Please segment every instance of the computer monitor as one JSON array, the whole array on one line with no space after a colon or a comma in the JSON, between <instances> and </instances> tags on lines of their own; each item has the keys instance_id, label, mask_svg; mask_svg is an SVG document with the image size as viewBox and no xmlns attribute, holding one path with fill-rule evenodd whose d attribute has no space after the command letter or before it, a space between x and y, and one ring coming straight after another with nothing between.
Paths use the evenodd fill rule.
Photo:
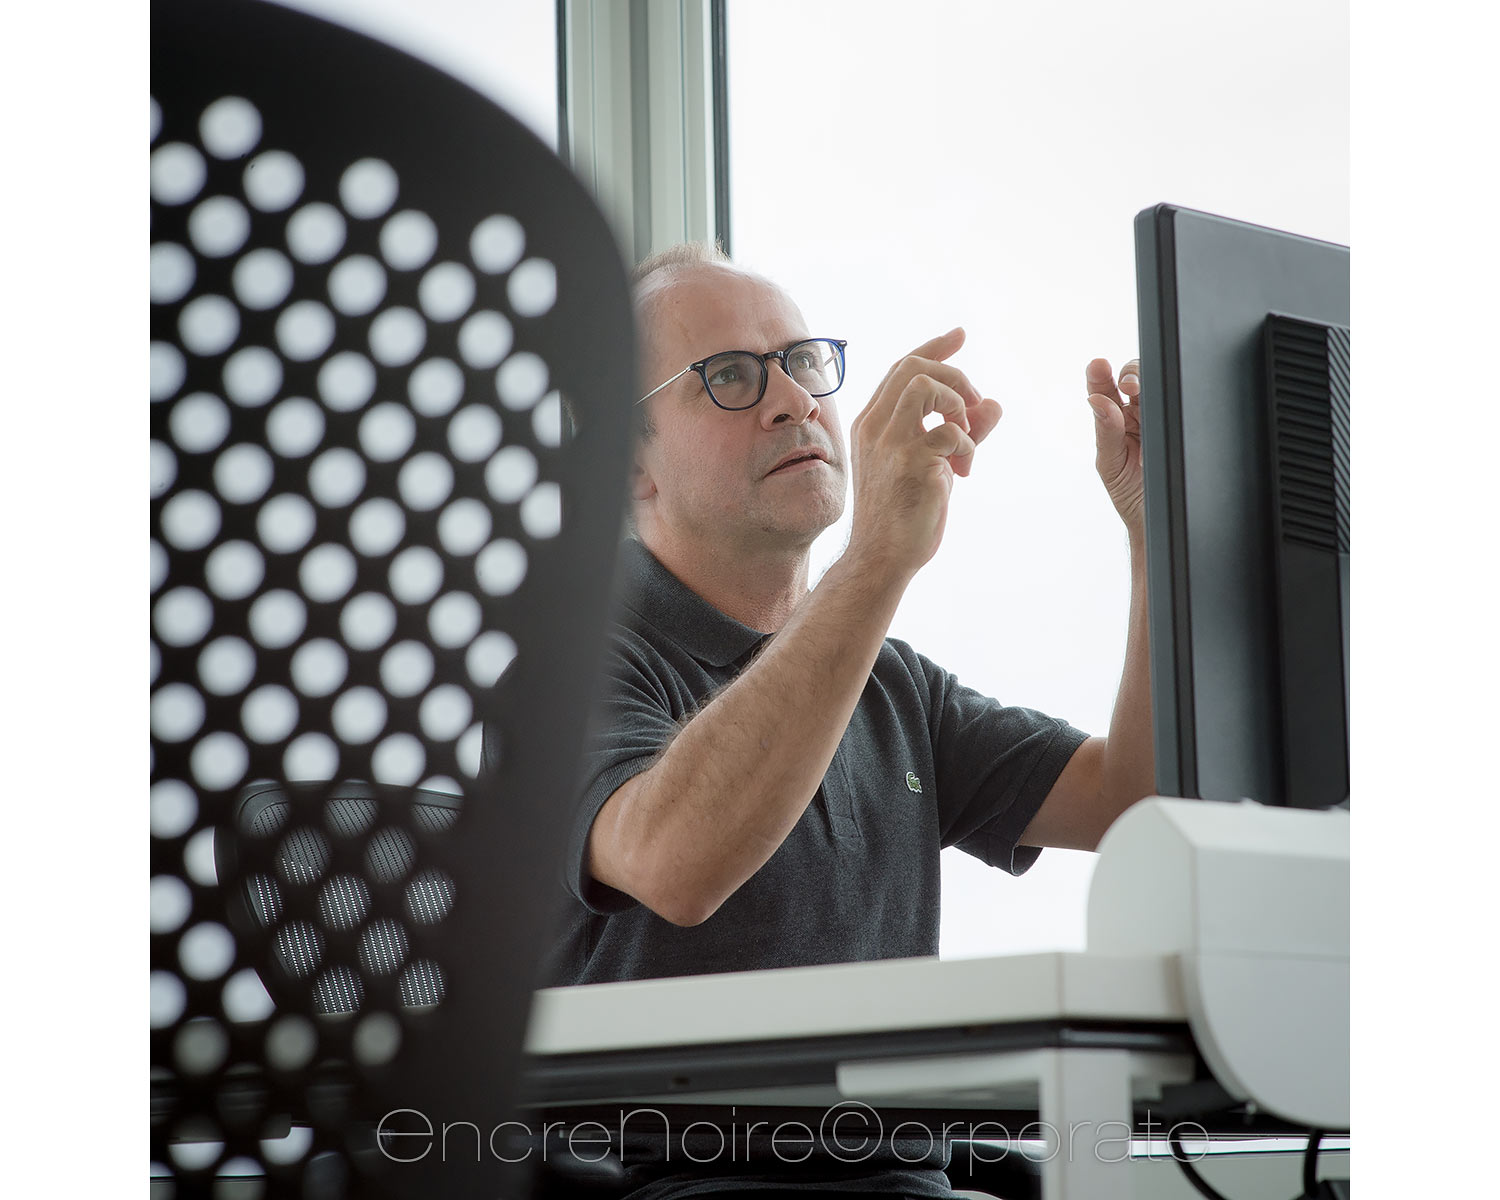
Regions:
<instances>
[{"instance_id":1,"label":"computer monitor","mask_svg":"<svg viewBox=\"0 0 1500 1200\"><path fill-rule=\"evenodd\" d=\"M1135 229L1143 383L1142 430L1157 788L1162 795L1321 808L1348 804L1349 613L1349 248L1165 204L1138 213Z\"/></svg>"}]
</instances>

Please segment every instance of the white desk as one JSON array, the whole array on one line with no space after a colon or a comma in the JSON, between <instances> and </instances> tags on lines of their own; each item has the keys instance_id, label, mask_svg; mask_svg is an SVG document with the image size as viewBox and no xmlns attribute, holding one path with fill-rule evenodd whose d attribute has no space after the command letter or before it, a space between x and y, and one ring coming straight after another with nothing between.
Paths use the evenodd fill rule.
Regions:
<instances>
[{"instance_id":1,"label":"white desk","mask_svg":"<svg viewBox=\"0 0 1500 1200\"><path fill-rule=\"evenodd\" d=\"M983 1137L1018 1137L1023 1128L983 1122L999 1113L1034 1113L1042 1124L1025 1130L1048 1141L1043 1183L1048 1198L1119 1197L1135 1102L1157 1099L1163 1084L1191 1082L1195 1061L1174 957L1050 953L972 960L914 959L552 989L538 993L526 1044L535 1061L529 1097L537 1105L709 1104L808 1108L821 1112L840 1104L943 1112Z\"/></svg>"},{"instance_id":2,"label":"white desk","mask_svg":"<svg viewBox=\"0 0 1500 1200\"><path fill-rule=\"evenodd\" d=\"M820 1107L847 1103L941 1114L1036 1114L1048 1146L1043 1178L1047 1200L1111 1199L1129 1192L1122 1179L1136 1104L1161 1099L1164 1085L1193 1083L1200 1054L1225 1092L1304 1126L1348 1127L1348 815L1150 797L1120 816L1102 842L1090 893L1089 950L947 962L919 959L599 985L538 993L528 1034L528 1102L536 1106L669 1103Z\"/></svg>"}]
</instances>

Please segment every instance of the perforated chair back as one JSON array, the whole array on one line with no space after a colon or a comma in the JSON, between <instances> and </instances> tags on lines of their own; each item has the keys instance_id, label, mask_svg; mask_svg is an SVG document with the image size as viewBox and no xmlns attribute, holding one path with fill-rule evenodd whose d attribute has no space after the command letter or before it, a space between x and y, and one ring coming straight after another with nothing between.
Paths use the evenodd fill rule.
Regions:
<instances>
[{"instance_id":1,"label":"perforated chair back","mask_svg":"<svg viewBox=\"0 0 1500 1200\"><path fill-rule=\"evenodd\" d=\"M358 1014L363 1004L362 973L398 978L399 1002L406 1009L438 1004L444 992L443 975L435 963L409 959L414 927L436 924L446 918L456 897L453 881L441 870L417 868L418 846L401 827L375 825L382 811L398 812L407 807L420 836L439 838L453 828L463 802L460 796L423 789L345 783L337 785L259 783L248 788L235 804L230 829L215 836L215 869L232 929L254 944L273 931L268 969L258 976L272 999L294 1009L313 978L312 1005L318 1016ZM327 872L330 838L358 838L366 834L361 874L332 879L318 892L318 927L282 923L287 889L317 885ZM238 850L245 840L277 839L272 872L251 872L242 867ZM368 921L371 887L399 887L401 894L400 914ZM353 954L339 962L320 929L360 929ZM322 827L295 824L299 806L323 800Z\"/></svg>"},{"instance_id":2,"label":"perforated chair back","mask_svg":"<svg viewBox=\"0 0 1500 1200\"><path fill-rule=\"evenodd\" d=\"M532 985L547 943L583 728L596 679L623 502L635 355L624 263L594 203L550 150L485 98L408 55L319 20L251 0L158 0L152 11L151 269L152 1194L198 1195L237 1175L264 1176L274 1196L509 1195L496 1154L392 1154L374 1131L393 1108L490 1131L508 1117ZM478 779L482 724L496 731L494 772Z\"/></svg>"}]
</instances>

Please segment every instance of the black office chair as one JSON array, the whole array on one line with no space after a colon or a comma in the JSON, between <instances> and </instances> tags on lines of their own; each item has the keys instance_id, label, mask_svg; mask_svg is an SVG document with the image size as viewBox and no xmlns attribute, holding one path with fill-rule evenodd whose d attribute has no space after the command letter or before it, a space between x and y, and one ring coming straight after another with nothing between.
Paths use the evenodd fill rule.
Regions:
<instances>
[{"instance_id":1,"label":"black office chair","mask_svg":"<svg viewBox=\"0 0 1500 1200\"><path fill-rule=\"evenodd\" d=\"M548 938L576 761L598 665L624 492L635 351L624 265L600 214L568 170L532 135L476 92L393 49L316 19L250 0L159 0L152 12L151 270L152 524L152 1194L233 1194L235 1189L313 1196L519 1194L492 1154L398 1163L374 1131L393 1108L490 1129L510 1116L529 997ZM482 723L500 732L494 774L476 782Z\"/></svg>"}]
</instances>

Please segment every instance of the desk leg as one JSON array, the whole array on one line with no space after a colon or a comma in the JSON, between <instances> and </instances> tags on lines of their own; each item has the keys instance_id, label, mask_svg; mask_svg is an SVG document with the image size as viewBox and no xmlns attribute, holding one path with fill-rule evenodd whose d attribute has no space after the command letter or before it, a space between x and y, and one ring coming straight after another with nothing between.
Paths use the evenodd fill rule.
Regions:
<instances>
[{"instance_id":1,"label":"desk leg","mask_svg":"<svg viewBox=\"0 0 1500 1200\"><path fill-rule=\"evenodd\" d=\"M1187 1055L1075 1047L899 1060L871 1060L840 1063L835 1074L840 1095L868 1103L922 1107L941 1097L948 1103L961 1094L974 1107L987 1096L1003 1107L1000 1097L1005 1091L1036 1086L1040 1129L1048 1148L1043 1164L1043 1200L1116 1200L1129 1194L1132 1177L1129 1155L1133 1113L1133 1077L1149 1087L1192 1080L1193 1060ZM1029 1140L1039 1134L1035 1125L1013 1132ZM1013 1108L1025 1103L1012 1094L1008 1102Z\"/></svg>"},{"instance_id":2,"label":"desk leg","mask_svg":"<svg viewBox=\"0 0 1500 1200\"><path fill-rule=\"evenodd\" d=\"M1043 1200L1116 1200L1128 1194L1131 1126L1131 1054L1123 1050L1082 1050L1038 1050L1036 1063L1039 1086L1039 1113L1049 1153L1043 1164Z\"/></svg>"}]
</instances>

